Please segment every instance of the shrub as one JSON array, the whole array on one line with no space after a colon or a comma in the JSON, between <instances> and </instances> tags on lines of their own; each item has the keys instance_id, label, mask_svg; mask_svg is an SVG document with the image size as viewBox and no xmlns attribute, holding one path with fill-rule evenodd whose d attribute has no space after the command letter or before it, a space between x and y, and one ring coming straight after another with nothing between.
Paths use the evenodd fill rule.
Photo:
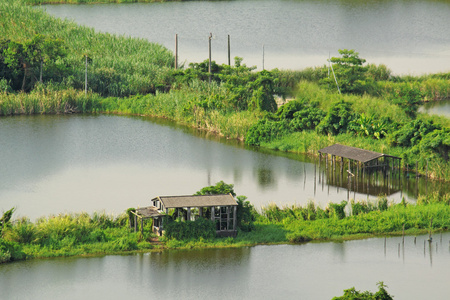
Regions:
<instances>
[{"instance_id":1,"label":"shrub","mask_svg":"<svg viewBox=\"0 0 450 300\"><path fill-rule=\"evenodd\" d=\"M22 250L22 248L18 243L10 241L7 241L0 237L0 263L5 263L5 262L21 260L25 259L26 257L25 253Z\"/></svg>"},{"instance_id":2,"label":"shrub","mask_svg":"<svg viewBox=\"0 0 450 300\"><path fill-rule=\"evenodd\" d=\"M248 130L245 139L245 143L249 145L259 146L263 142L268 142L273 140L278 139L285 135L292 132L290 127L288 121L284 120L277 121L266 118L260 120Z\"/></svg>"},{"instance_id":3,"label":"shrub","mask_svg":"<svg viewBox=\"0 0 450 300\"><path fill-rule=\"evenodd\" d=\"M170 239L184 240L191 239L197 239L201 238L208 239L214 238L216 234L215 224L211 220L203 218L199 218L195 221L175 221L168 217L164 219L165 236Z\"/></svg>"},{"instance_id":4,"label":"shrub","mask_svg":"<svg viewBox=\"0 0 450 300\"><path fill-rule=\"evenodd\" d=\"M316 129L318 133L324 134L339 135L337 134L345 133L352 118L352 111L351 104L342 100L332 103L325 117L318 125Z\"/></svg>"}]
</instances>

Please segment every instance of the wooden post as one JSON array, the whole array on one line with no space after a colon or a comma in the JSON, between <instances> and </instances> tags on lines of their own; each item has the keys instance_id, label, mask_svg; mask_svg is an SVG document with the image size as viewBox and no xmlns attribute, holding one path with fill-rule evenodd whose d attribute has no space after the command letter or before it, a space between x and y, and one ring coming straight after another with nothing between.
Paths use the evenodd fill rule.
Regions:
<instances>
[{"instance_id":1,"label":"wooden post","mask_svg":"<svg viewBox=\"0 0 450 300\"><path fill-rule=\"evenodd\" d=\"M85 95L87 95L87 75L88 61L88 57L86 53L85 58Z\"/></svg>"},{"instance_id":2,"label":"wooden post","mask_svg":"<svg viewBox=\"0 0 450 300\"><path fill-rule=\"evenodd\" d=\"M175 70L179 69L178 68L178 34L176 34L175 37Z\"/></svg>"},{"instance_id":3,"label":"wooden post","mask_svg":"<svg viewBox=\"0 0 450 300\"><path fill-rule=\"evenodd\" d=\"M230 35L228 35L228 65L231 66L231 60L230 56L231 58L230 49Z\"/></svg>"},{"instance_id":4,"label":"wooden post","mask_svg":"<svg viewBox=\"0 0 450 300\"><path fill-rule=\"evenodd\" d=\"M144 219L145 218L141 217L141 233L143 236L144 232Z\"/></svg>"},{"instance_id":5,"label":"wooden post","mask_svg":"<svg viewBox=\"0 0 450 300\"><path fill-rule=\"evenodd\" d=\"M191 209L189 206L187 209L187 220L185 221L190 221L191 219Z\"/></svg>"},{"instance_id":6,"label":"wooden post","mask_svg":"<svg viewBox=\"0 0 450 300\"><path fill-rule=\"evenodd\" d=\"M203 207L199 207L199 217L203 217Z\"/></svg>"},{"instance_id":7,"label":"wooden post","mask_svg":"<svg viewBox=\"0 0 450 300\"><path fill-rule=\"evenodd\" d=\"M432 226L433 218L431 218L430 222L429 237L428 241L431 242L432 240Z\"/></svg>"},{"instance_id":8,"label":"wooden post","mask_svg":"<svg viewBox=\"0 0 450 300\"><path fill-rule=\"evenodd\" d=\"M43 81L42 77L43 75L43 62L41 59L40 64L40 83L44 82Z\"/></svg>"},{"instance_id":9,"label":"wooden post","mask_svg":"<svg viewBox=\"0 0 450 300\"><path fill-rule=\"evenodd\" d=\"M404 244L405 232L405 224L403 224L402 235L402 244L404 248Z\"/></svg>"},{"instance_id":10,"label":"wooden post","mask_svg":"<svg viewBox=\"0 0 450 300\"><path fill-rule=\"evenodd\" d=\"M211 83L211 45L212 33L210 33L209 38L209 63L208 67L209 77L209 83Z\"/></svg>"},{"instance_id":11,"label":"wooden post","mask_svg":"<svg viewBox=\"0 0 450 300\"><path fill-rule=\"evenodd\" d=\"M137 232L137 217L135 214L134 219L134 231Z\"/></svg>"},{"instance_id":12,"label":"wooden post","mask_svg":"<svg viewBox=\"0 0 450 300\"><path fill-rule=\"evenodd\" d=\"M233 229L234 231L237 230L237 206L234 206L233 211Z\"/></svg>"},{"instance_id":13,"label":"wooden post","mask_svg":"<svg viewBox=\"0 0 450 300\"><path fill-rule=\"evenodd\" d=\"M213 207L215 206L211 207L211 219L214 223L215 219L215 207Z\"/></svg>"}]
</instances>

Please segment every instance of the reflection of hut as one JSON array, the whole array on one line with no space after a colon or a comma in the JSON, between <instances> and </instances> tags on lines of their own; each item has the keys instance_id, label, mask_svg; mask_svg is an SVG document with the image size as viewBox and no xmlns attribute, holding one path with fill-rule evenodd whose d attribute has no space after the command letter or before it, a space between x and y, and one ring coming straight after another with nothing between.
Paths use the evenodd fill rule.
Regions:
<instances>
[{"instance_id":1,"label":"reflection of hut","mask_svg":"<svg viewBox=\"0 0 450 300\"><path fill-rule=\"evenodd\" d=\"M193 221L201 217L211 219L216 225L216 234L223 236L232 236L236 235L237 229L237 202L231 194L225 194L223 195L168 196L159 196L151 199L153 206L146 207L137 209L135 215L135 230L137 230L138 222L138 217L141 221L141 230L143 230L143 223L144 219L153 219L152 231L162 236L163 230L163 217L170 214L185 221Z\"/></svg>"}]
</instances>

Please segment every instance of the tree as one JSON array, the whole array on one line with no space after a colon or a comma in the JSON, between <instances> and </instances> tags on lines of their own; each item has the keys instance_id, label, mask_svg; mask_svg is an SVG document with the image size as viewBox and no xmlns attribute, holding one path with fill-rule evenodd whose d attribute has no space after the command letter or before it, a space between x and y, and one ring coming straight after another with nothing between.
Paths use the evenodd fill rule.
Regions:
<instances>
[{"instance_id":1,"label":"tree","mask_svg":"<svg viewBox=\"0 0 450 300\"><path fill-rule=\"evenodd\" d=\"M252 84L253 90L251 102L253 108L264 111L273 112L277 111L277 105L273 96L274 94L274 79L269 71L263 71L259 72L257 78Z\"/></svg>"},{"instance_id":2,"label":"tree","mask_svg":"<svg viewBox=\"0 0 450 300\"><path fill-rule=\"evenodd\" d=\"M364 94L373 84L373 80L370 80L367 76L368 67L362 65L367 61L359 57L359 53L352 50L342 49L344 50L339 50L341 57L332 57L331 61L336 79L342 93ZM333 87L334 84L334 78L327 78L321 81Z\"/></svg>"},{"instance_id":3,"label":"tree","mask_svg":"<svg viewBox=\"0 0 450 300\"><path fill-rule=\"evenodd\" d=\"M9 80L13 81L11 85L17 89L20 84L20 90L25 91L27 88L27 79L30 77L31 81L28 88L32 88L34 82L38 80L38 75L41 82L42 80L43 65L54 66L56 60L65 56L65 52L62 40L49 38L38 34L31 39L24 42L10 41L10 40L0 42L1 58L0 66L1 76L4 76L5 71L11 73ZM21 76L21 85L18 81Z\"/></svg>"},{"instance_id":4,"label":"tree","mask_svg":"<svg viewBox=\"0 0 450 300\"><path fill-rule=\"evenodd\" d=\"M254 227L253 223L255 219L255 211L253 205L251 205L249 201L246 201L247 198L244 196L237 196L237 203L238 204L237 211L237 226L243 231L251 231ZM216 185L202 188L201 190L195 193L195 195L207 195L226 194L230 194L236 197L233 184L227 184L220 180ZM204 214L207 215L207 213Z\"/></svg>"},{"instance_id":5,"label":"tree","mask_svg":"<svg viewBox=\"0 0 450 300\"><path fill-rule=\"evenodd\" d=\"M326 134L337 135L346 132L350 122L352 118L352 112L351 103L346 102L343 100L332 103L325 117L318 125L316 129L319 133Z\"/></svg>"}]
</instances>

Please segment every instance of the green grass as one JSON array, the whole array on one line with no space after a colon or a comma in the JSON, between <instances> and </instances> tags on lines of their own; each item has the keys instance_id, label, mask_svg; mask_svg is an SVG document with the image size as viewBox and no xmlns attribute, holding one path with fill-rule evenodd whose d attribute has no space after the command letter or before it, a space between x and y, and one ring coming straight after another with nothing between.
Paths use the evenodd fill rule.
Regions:
<instances>
[{"instance_id":1,"label":"green grass","mask_svg":"<svg viewBox=\"0 0 450 300\"><path fill-rule=\"evenodd\" d=\"M88 85L91 90L105 96L126 96L132 94L146 94L171 85L174 60L173 53L161 45L148 42L147 40L96 32L94 29L78 25L71 21L54 18L42 10L26 5L22 0L14 1L0 0L0 34L3 38L22 42L30 39L39 34L55 39L61 39L66 47L67 56L63 59L56 62L60 70L60 74L48 74L44 71L44 80L51 78L58 81L62 81L68 86L80 89L84 89L84 79L85 65L84 56L88 55L93 61L88 68Z\"/></svg>"},{"instance_id":2,"label":"green grass","mask_svg":"<svg viewBox=\"0 0 450 300\"><path fill-rule=\"evenodd\" d=\"M261 213L257 213L254 230L247 232L239 231L237 238L224 238L176 240L176 239L161 238L162 244L155 244L150 241L155 237L151 232L150 221L144 227L144 235L129 228L129 219L127 214L114 216L98 213L63 214L40 218L34 223L26 218L15 220L3 228L0 237L0 262L33 258L69 256L113 254L166 249L215 248L249 246L261 244L300 243L313 240L322 241L357 239L380 236L401 234L404 226L406 234L421 234L430 231L439 231L448 230L450 226L450 192L443 195L430 195L420 198L415 205L406 203L392 204L382 197L375 203L361 202L352 202L353 214L349 215L343 214L345 204L330 204L324 209L311 202L304 206L289 206L281 208L275 205L264 207Z\"/></svg>"}]
</instances>

